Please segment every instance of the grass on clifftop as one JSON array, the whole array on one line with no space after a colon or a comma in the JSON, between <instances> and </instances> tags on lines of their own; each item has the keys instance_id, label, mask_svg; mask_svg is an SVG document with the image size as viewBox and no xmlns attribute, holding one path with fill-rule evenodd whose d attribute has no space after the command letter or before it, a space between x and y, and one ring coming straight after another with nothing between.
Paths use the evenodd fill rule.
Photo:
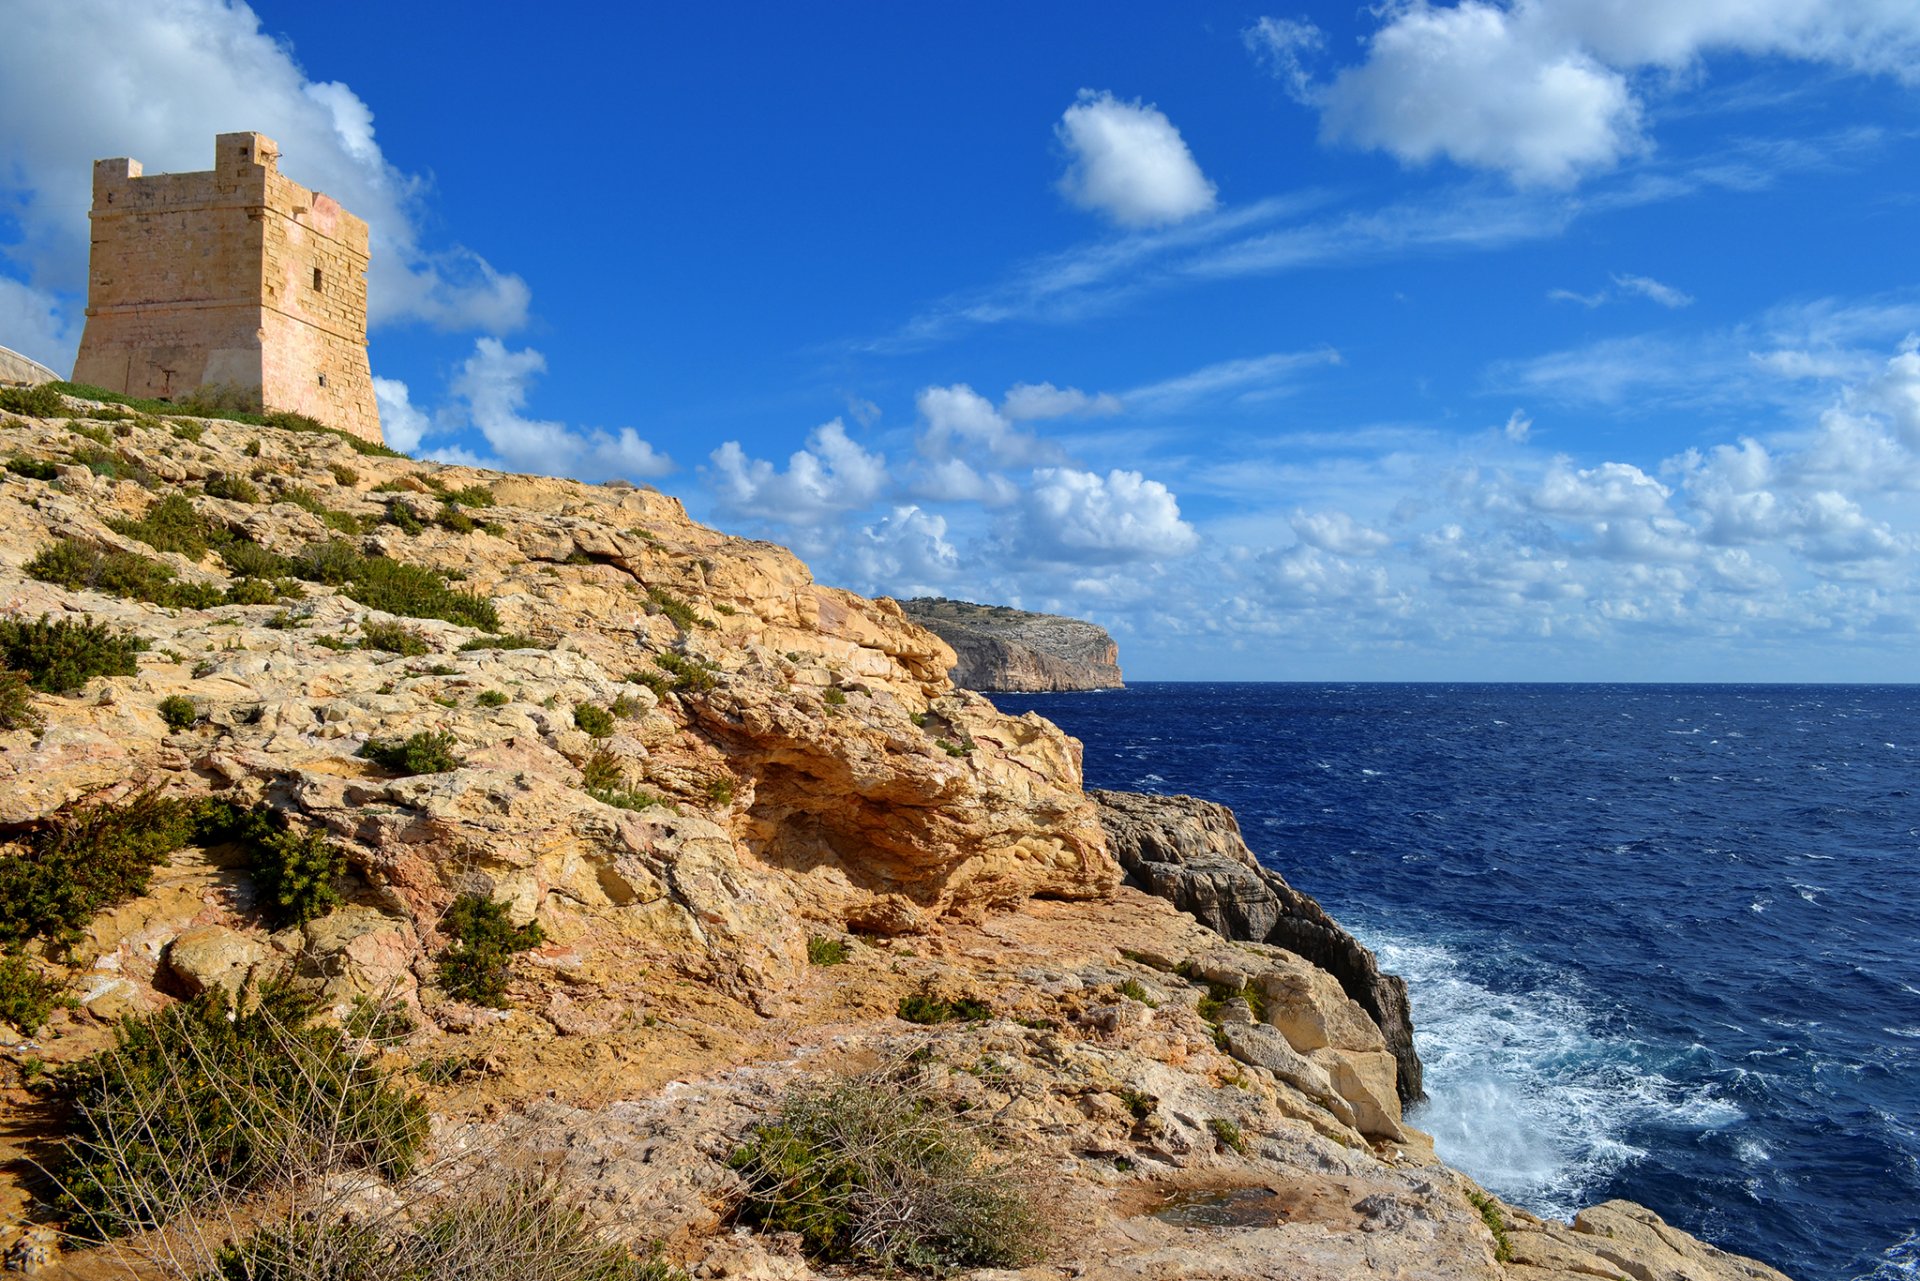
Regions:
<instances>
[{"instance_id":1,"label":"grass on clifftop","mask_svg":"<svg viewBox=\"0 0 1920 1281\"><path fill-rule=\"evenodd\" d=\"M83 399L123 406L153 416L178 415L214 419L299 432L330 435L343 440L357 452L367 456L407 458L406 454L323 424L310 417L289 411L256 411L250 401L210 387L176 402L127 396L90 385L56 381L28 390L37 394L35 409L17 408L11 403L0 403L0 407L42 418L58 417L69 413L58 396L62 393Z\"/></svg>"},{"instance_id":2,"label":"grass on clifftop","mask_svg":"<svg viewBox=\"0 0 1920 1281\"><path fill-rule=\"evenodd\" d=\"M767 1231L794 1231L815 1259L941 1276L972 1267L1018 1268L1042 1257L1046 1229L1027 1170L993 1152L984 1132L954 1116L916 1080L876 1075L799 1086L788 1093L777 1119L759 1127L729 1161L748 1185L737 1213L741 1221Z\"/></svg>"}]
</instances>

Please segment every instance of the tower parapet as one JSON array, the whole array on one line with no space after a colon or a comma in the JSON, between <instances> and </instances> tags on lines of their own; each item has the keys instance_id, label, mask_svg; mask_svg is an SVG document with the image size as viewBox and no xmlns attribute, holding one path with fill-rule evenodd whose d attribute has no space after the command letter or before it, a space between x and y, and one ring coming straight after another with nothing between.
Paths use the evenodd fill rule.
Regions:
<instances>
[{"instance_id":1,"label":"tower parapet","mask_svg":"<svg viewBox=\"0 0 1920 1281\"><path fill-rule=\"evenodd\" d=\"M213 170L145 176L137 159L117 158L95 161L88 316L72 380L132 395L177 400L204 388L231 389L255 408L295 411L375 442L382 440L366 347L368 226L331 198L303 187L278 171L278 144L263 135L249 132L217 135Z\"/></svg>"}]
</instances>

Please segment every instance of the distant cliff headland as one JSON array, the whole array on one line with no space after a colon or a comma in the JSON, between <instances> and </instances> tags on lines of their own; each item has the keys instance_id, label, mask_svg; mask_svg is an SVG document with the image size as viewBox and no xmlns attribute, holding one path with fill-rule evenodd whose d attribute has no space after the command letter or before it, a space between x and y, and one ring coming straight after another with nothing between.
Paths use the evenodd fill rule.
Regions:
<instances>
[{"instance_id":1,"label":"distant cliff headland","mask_svg":"<svg viewBox=\"0 0 1920 1281\"><path fill-rule=\"evenodd\" d=\"M1043 692L1120 688L1123 684L1115 641L1102 629L1083 620L936 597L923 597L900 602L907 616L947 642L959 659L950 676L958 687L982 691Z\"/></svg>"}]
</instances>

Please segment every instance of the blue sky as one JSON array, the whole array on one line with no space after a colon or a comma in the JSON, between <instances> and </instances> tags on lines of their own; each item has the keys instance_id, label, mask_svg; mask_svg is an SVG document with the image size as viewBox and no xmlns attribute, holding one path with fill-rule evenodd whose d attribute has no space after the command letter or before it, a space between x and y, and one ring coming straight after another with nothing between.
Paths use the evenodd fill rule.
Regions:
<instances>
[{"instance_id":1,"label":"blue sky","mask_svg":"<svg viewBox=\"0 0 1920 1281\"><path fill-rule=\"evenodd\" d=\"M1910 680L1920 630L1920 8L1905 0L1528 0L1509 3L632 7L0 0L0 342L62 368L77 347L84 298L89 161L129 153L154 171L207 168L214 132L256 128L281 141L285 171L338 197L374 225L372 358L390 438L424 455L659 485L709 524L795 546L823 580L871 593L948 595L1085 615L1113 629L1133 678L1345 679Z\"/></svg>"}]
</instances>

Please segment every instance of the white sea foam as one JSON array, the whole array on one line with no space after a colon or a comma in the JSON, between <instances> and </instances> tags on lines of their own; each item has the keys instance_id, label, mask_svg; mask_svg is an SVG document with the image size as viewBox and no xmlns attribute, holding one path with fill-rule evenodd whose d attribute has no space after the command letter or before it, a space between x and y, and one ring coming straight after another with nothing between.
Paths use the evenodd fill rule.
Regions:
<instances>
[{"instance_id":1,"label":"white sea foam","mask_svg":"<svg viewBox=\"0 0 1920 1281\"><path fill-rule=\"evenodd\" d=\"M1502 1196L1541 1215L1567 1218L1591 1199L1590 1191L1621 1167L1646 1155L1628 1136L1647 1127L1695 1131L1721 1128L1742 1118L1741 1110L1706 1089L1685 1089L1650 1066L1644 1047L1591 1032L1596 1021L1573 994L1558 986L1520 995L1496 991L1469 974L1459 955L1444 945L1377 935L1363 939L1379 953L1383 968L1406 977L1429 1097L1409 1119L1433 1135L1439 1154Z\"/></svg>"},{"instance_id":2,"label":"white sea foam","mask_svg":"<svg viewBox=\"0 0 1920 1281\"><path fill-rule=\"evenodd\" d=\"M1910 1281L1914 1278L1920 1278L1920 1227L1909 1232L1907 1236L1884 1251L1878 1263L1871 1272L1862 1274L1856 1281Z\"/></svg>"}]
</instances>

